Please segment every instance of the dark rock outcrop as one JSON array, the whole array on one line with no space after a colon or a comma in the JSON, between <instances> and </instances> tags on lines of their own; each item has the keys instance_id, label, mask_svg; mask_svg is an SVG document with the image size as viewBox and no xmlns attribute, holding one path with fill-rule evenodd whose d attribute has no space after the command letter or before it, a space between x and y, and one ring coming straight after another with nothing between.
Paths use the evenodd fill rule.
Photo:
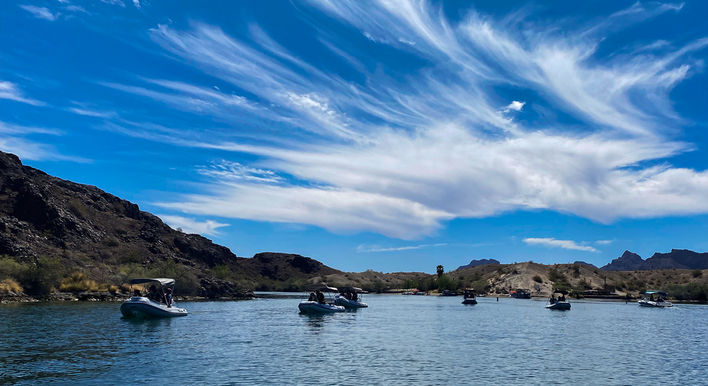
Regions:
<instances>
[{"instance_id":1,"label":"dark rock outcrop","mask_svg":"<svg viewBox=\"0 0 708 386\"><path fill-rule=\"evenodd\" d=\"M619 258L612 260L612 262L602 267L601 269L611 271L618 271L635 270L640 269L644 261L640 256L632 252L626 250Z\"/></svg>"},{"instance_id":2,"label":"dark rock outcrop","mask_svg":"<svg viewBox=\"0 0 708 386\"><path fill-rule=\"evenodd\" d=\"M667 269L671 268L686 269L708 269L708 253L699 253L689 250L673 249L668 253L656 253L646 260L643 265L643 269Z\"/></svg>"},{"instance_id":3,"label":"dark rock outcrop","mask_svg":"<svg viewBox=\"0 0 708 386\"><path fill-rule=\"evenodd\" d=\"M458 270L489 264L500 264L500 262L494 259L478 259L476 260L472 260L469 264L460 266L456 269Z\"/></svg>"},{"instance_id":4,"label":"dark rock outcrop","mask_svg":"<svg viewBox=\"0 0 708 386\"><path fill-rule=\"evenodd\" d=\"M699 253L688 250L673 249L668 253L656 253L646 260L644 260L638 255L629 251L625 251L622 256L614 260L610 263L600 268L607 271L650 270L661 269L708 269L708 253Z\"/></svg>"}]
</instances>

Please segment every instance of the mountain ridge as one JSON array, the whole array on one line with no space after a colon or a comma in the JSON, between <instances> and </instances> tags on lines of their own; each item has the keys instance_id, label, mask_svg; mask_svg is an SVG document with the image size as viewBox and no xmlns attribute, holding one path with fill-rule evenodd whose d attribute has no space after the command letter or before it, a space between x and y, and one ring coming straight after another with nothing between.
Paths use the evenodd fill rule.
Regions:
<instances>
[{"instance_id":1,"label":"mountain ridge","mask_svg":"<svg viewBox=\"0 0 708 386\"><path fill-rule=\"evenodd\" d=\"M673 249L667 253L655 252L652 256L645 260L635 253L626 250L622 255L601 268L602 270L609 271L651 270L662 269L708 269L708 253L700 253L684 249Z\"/></svg>"}]
</instances>

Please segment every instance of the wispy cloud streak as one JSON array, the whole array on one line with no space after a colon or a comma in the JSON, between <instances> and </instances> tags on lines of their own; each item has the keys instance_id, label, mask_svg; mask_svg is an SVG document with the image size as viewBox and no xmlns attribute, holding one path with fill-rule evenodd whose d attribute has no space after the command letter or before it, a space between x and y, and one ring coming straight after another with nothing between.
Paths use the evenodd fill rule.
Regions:
<instances>
[{"instance_id":1,"label":"wispy cloud streak","mask_svg":"<svg viewBox=\"0 0 708 386\"><path fill-rule=\"evenodd\" d=\"M375 246L361 245L357 246L357 252L363 253L380 252L392 252L414 250L437 247L447 246L447 243L437 243L433 244L423 244L413 245L394 247L383 247Z\"/></svg>"},{"instance_id":2,"label":"wispy cloud streak","mask_svg":"<svg viewBox=\"0 0 708 386\"><path fill-rule=\"evenodd\" d=\"M585 245L578 245L575 241L569 240L560 240L552 238L525 238L523 241L528 244L533 245L541 245L551 247L555 247L570 250L575 250L589 252L600 252L593 247Z\"/></svg>"},{"instance_id":3,"label":"wispy cloud streak","mask_svg":"<svg viewBox=\"0 0 708 386\"><path fill-rule=\"evenodd\" d=\"M215 26L195 22L185 30L162 24L150 31L150 38L169 55L229 85L234 93L172 80L140 79L141 85L103 83L108 87L157 100L176 109L210 113L239 128L245 116L270 117L269 123L282 131L293 130L289 143L265 140L258 144L235 141L225 132L209 138L193 130L168 129L142 130L138 124L114 125L113 129L133 136L185 146L232 151L257 157L253 164L222 162L223 169L198 169L209 188L159 205L193 214L312 224L337 232L375 231L396 238L412 239L433 233L449 219L491 216L513 210L545 209L569 213L605 223L620 219L708 213L708 172L672 166L665 160L692 149L693 145L672 140L667 134L681 123L668 100L670 90L692 74L690 54L706 48L708 39L700 38L672 50L621 51L615 55L598 56L603 33L611 33L616 26L679 10L680 6L651 8L634 6L591 25L576 26L577 33L558 34L554 28L526 23L524 32L510 24L512 19L495 20L472 11L455 23L446 19L442 11L423 1L336 2L314 2L324 13L358 29L370 44L385 44L404 57L415 55L423 64L411 74L368 74L365 82L346 81L325 67L314 67L284 47L257 26L250 29L251 39L236 39ZM535 107L512 96L497 94L497 87L510 87L548 97L542 101L580 121L571 128L557 121L540 128L518 119ZM337 43L348 38L330 31L317 39L328 50L359 70L369 58L354 55ZM593 247L569 244L569 240L529 239L533 242L592 251Z\"/></svg>"}]
</instances>

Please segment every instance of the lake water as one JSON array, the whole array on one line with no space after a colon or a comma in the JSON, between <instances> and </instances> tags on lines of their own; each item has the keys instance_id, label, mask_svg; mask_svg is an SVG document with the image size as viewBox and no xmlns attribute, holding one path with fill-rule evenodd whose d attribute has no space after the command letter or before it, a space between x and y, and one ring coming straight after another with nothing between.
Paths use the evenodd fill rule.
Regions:
<instances>
[{"instance_id":1,"label":"lake water","mask_svg":"<svg viewBox=\"0 0 708 386\"><path fill-rule=\"evenodd\" d=\"M462 306L460 297L436 297L389 295L364 295L369 309L314 317L297 313L298 298L272 299L232 302L194 302L178 304L192 312L188 317L137 322L121 319L118 303L17 304L0 306L0 383L69 383L230 384L504 384L699 384L708 382L708 306L677 305L671 309L650 309L623 303L573 301L571 312L549 311L542 300L479 298L476 306Z\"/></svg>"}]
</instances>

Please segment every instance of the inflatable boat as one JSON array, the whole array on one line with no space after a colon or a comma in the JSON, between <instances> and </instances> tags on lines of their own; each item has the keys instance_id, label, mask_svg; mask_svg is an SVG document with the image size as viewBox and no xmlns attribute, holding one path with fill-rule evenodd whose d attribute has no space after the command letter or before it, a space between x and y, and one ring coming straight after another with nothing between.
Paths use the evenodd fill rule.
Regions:
<instances>
[{"instance_id":1,"label":"inflatable boat","mask_svg":"<svg viewBox=\"0 0 708 386\"><path fill-rule=\"evenodd\" d=\"M142 296L141 291L138 289L135 294L121 305L120 310L123 316L127 318L159 318L184 316L188 315L187 309L175 307L174 303L167 305L171 300L165 293L165 287L171 295L175 282L173 279L165 278L140 278L130 280L131 289L133 285L150 284L151 292L150 297ZM162 300L163 302L152 300L156 298Z\"/></svg>"},{"instance_id":2,"label":"inflatable boat","mask_svg":"<svg viewBox=\"0 0 708 386\"><path fill-rule=\"evenodd\" d=\"M362 301L348 299L340 295L335 296L335 304L339 306L342 306L349 309L353 309L364 308L368 307L368 304L361 302Z\"/></svg>"},{"instance_id":3,"label":"inflatable boat","mask_svg":"<svg viewBox=\"0 0 708 386\"><path fill-rule=\"evenodd\" d=\"M571 308L571 304L567 302L563 301L558 301L555 303L546 305L545 308L553 310L570 310Z\"/></svg>"},{"instance_id":4,"label":"inflatable boat","mask_svg":"<svg viewBox=\"0 0 708 386\"><path fill-rule=\"evenodd\" d=\"M342 312L346 309L342 306L331 304L323 303L319 303L315 301L303 301L299 303L298 307L301 313L308 313L312 314L315 313L319 314L326 313L331 313Z\"/></svg>"}]
</instances>

